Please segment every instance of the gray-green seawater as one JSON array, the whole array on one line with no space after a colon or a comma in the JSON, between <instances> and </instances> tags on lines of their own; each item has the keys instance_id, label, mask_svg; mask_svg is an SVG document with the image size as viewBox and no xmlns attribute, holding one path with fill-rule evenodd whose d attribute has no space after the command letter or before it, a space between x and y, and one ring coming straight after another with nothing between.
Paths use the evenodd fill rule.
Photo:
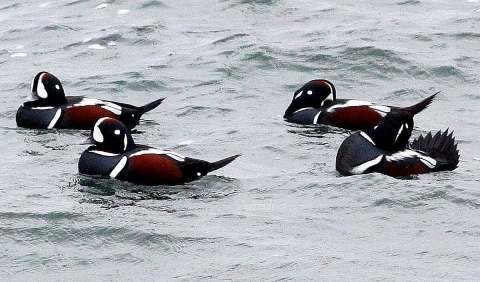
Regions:
<instances>
[{"instance_id":1,"label":"gray-green seawater","mask_svg":"<svg viewBox=\"0 0 480 282\"><path fill-rule=\"evenodd\" d=\"M1 164L0 169L0 273L1 281L476 281L480 276L480 181L479 172L480 4L477 0L446 1L312 1L234 0L216 1L11 1L0 3L0 92L3 102L0 111ZM241 152L243 156L221 170L188 185L171 187L146 187L110 180L94 179L77 174L77 160L86 146L81 144L89 134L85 131L21 129L15 125L15 112L28 95L33 75L45 69L60 78L67 93L140 105L161 97L167 98L157 109L145 115L134 138L139 143L172 150L191 157L214 160ZM283 122L282 115L297 88L314 78L327 78L336 85L338 97L368 100L388 105L409 106L437 91L441 92L431 106L415 117L416 127L413 135L450 128L454 131L462 159L457 170L398 179L378 174L342 177L334 169L337 148L350 132L324 127L301 127Z\"/></svg>"}]
</instances>

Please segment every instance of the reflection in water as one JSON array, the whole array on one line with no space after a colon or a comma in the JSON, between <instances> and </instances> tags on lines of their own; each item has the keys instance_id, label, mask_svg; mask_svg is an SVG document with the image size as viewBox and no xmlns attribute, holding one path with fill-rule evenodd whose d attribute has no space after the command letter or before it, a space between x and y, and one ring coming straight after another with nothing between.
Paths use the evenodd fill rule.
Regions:
<instances>
[{"instance_id":1,"label":"reflection in water","mask_svg":"<svg viewBox=\"0 0 480 282\"><path fill-rule=\"evenodd\" d=\"M127 205L134 205L134 202L145 200L169 200L192 199L219 199L238 192L241 184L238 180L221 176L212 175L208 175L199 180L182 185L170 186L161 185L157 186L146 186L134 184L114 179L94 178L81 175L75 181L79 191L84 193L84 197L81 202L99 204L105 207L109 208Z\"/></svg>"}]
</instances>

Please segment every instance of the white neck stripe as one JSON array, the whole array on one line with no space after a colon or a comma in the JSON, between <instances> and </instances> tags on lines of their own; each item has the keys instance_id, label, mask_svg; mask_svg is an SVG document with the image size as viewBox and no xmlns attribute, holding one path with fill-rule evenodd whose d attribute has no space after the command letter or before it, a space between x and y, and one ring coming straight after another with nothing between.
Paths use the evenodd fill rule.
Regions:
<instances>
[{"instance_id":1,"label":"white neck stripe","mask_svg":"<svg viewBox=\"0 0 480 282\"><path fill-rule=\"evenodd\" d=\"M350 173L355 174L361 174L369 168L380 163L382 161L383 155L381 155L376 158L372 160L366 162L362 164L352 168L350 171Z\"/></svg>"},{"instance_id":2,"label":"white neck stripe","mask_svg":"<svg viewBox=\"0 0 480 282\"><path fill-rule=\"evenodd\" d=\"M368 136L365 132L361 131L360 134L361 135L368 141L375 146L376 146L376 145L372 139L371 140L370 136Z\"/></svg>"},{"instance_id":3,"label":"white neck stripe","mask_svg":"<svg viewBox=\"0 0 480 282\"><path fill-rule=\"evenodd\" d=\"M47 129L51 129L54 128L54 127L58 121L61 115L62 111L61 109L58 109L55 114L53 118L50 122L48 126L47 125Z\"/></svg>"},{"instance_id":4,"label":"white neck stripe","mask_svg":"<svg viewBox=\"0 0 480 282\"><path fill-rule=\"evenodd\" d=\"M109 175L112 178L116 178L116 177L122 170L125 166L127 162L127 156L124 156L117 164L114 169L113 169Z\"/></svg>"}]
</instances>

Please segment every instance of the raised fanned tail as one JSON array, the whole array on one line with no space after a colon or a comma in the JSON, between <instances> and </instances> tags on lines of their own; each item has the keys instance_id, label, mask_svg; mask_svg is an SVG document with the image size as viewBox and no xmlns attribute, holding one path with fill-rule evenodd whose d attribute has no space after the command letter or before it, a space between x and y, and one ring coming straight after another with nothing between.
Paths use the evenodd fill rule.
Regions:
<instances>
[{"instance_id":1,"label":"raised fanned tail","mask_svg":"<svg viewBox=\"0 0 480 282\"><path fill-rule=\"evenodd\" d=\"M425 137L421 135L410 143L410 148L416 150L424 152L431 157L435 159L437 163L434 169L435 171L448 170L453 170L458 167L459 159L459 151L455 142L455 138L453 136L453 131L450 133L448 133L448 128L445 132L439 131L433 136L430 131Z\"/></svg>"},{"instance_id":2,"label":"raised fanned tail","mask_svg":"<svg viewBox=\"0 0 480 282\"><path fill-rule=\"evenodd\" d=\"M145 113L152 110L160 105L164 99L165 98L160 98L162 99L158 99L143 106L139 107L142 113Z\"/></svg>"},{"instance_id":3,"label":"raised fanned tail","mask_svg":"<svg viewBox=\"0 0 480 282\"><path fill-rule=\"evenodd\" d=\"M241 156L241 154L237 154L221 160L214 162L209 163L209 170L210 172L221 168L232 162L234 160L240 156Z\"/></svg>"},{"instance_id":4,"label":"raised fanned tail","mask_svg":"<svg viewBox=\"0 0 480 282\"><path fill-rule=\"evenodd\" d=\"M418 103L409 107L405 108L405 110L406 110L413 115L416 115L430 105L438 93L440 93L440 91L439 91L430 96Z\"/></svg>"}]
</instances>

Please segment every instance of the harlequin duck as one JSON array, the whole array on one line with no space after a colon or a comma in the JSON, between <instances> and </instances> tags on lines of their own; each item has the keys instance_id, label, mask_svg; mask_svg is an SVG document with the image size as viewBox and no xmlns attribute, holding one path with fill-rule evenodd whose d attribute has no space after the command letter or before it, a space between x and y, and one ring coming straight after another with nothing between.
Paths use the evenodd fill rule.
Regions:
<instances>
[{"instance_id":1,"label":"harlequin duck","mask_svg":"<svg viewBox=\"0 0 480 282\"><path fill-rule=\"evenodd\" d=\"M17 125L21 127L44 129L60 128L77 129L91 129L97 120L102 117L111 117L119 119L129 128L135 127L138 123L141 116L145 113L159 106L164 99L159 99L140 107L138 107L127 104L109 101L87 98L79 96L65 96L64 90L59 79L53 75L47 72L40 72L34 77L31 87L31 95L30 100L21 105L17 111L16 118Z\"/></svg>"},{"instance_id":2,"label":"harlequin duck","mask_svg":"<svg viewBox=\"0 0 480 282\"><path fill-rule=\"evenodd\" d=\"M360 130L373 127L379 124L382 120L389 112L403 110L409 112L412 116L418 113L427 107L432 101L438 93L434 94L420 102L412 106L404 108L380 105L369 102L350 99L337 99L335 87L330 81L321 79L311 80L295 92L291 103L284 114L284 118L289 122L306 125L319 124L329 125L352 130Z\"/></svg>"},{"instance_id":3,"label":"harlequin duck","mask_svg":"<svg viewBox=\"0 0 480 282\"><path fill-rule=\"evenodd\" d=\"M180 184L198 179L208 173L221 168L228 164L240 155L236 155L214 162L209 162L202 160L186 157L174 152L152 148L148 146L135 144L135 143L128 129L118 120L111 118L101 118L96 122L89 140L95 144L82 153L78 163L79 172L83 174L99 176L105 176L144 185L171 185Z\"/></svg>"},{"instance_id":4,"label":"harlequin duck","mask_svg":"<svg viewBox=\"0 0 480 282\"><path fill-rule=\"evenodd\" d=\"M423 135L408 144L413 128L413 118L411 114L405 111L388 113L379 125L373 128L355 132L344 140L338 151L336 159L336 170L343 175L352 175L373 172L377 172L392 176L402 176L432 172L436 171L453 170L459 165L459 155L453 132L449 134L448 129L444 132L439 131L433 137L431 132L424 137Z\"/></svg>"}]
</instances>

